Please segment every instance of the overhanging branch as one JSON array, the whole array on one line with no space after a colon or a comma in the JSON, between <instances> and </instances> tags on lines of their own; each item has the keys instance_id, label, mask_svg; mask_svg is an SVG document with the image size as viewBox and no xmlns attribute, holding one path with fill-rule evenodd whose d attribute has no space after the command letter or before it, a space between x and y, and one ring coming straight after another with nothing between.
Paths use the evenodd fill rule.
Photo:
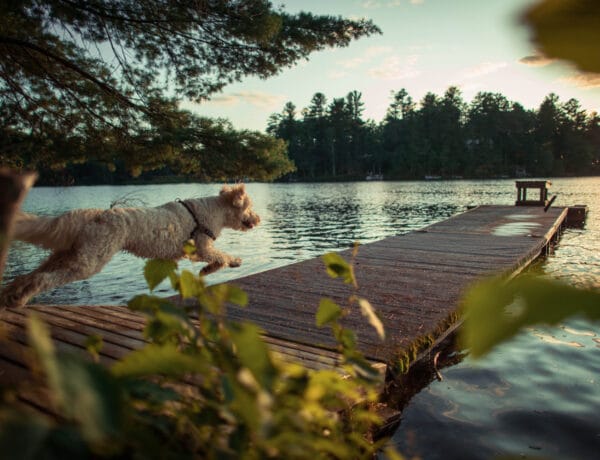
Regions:
<instances>
[{"instance_id":1,"label":"overhanging branch","mask_svg":"<svg viewBox=\"0 0 600 460\"><path fill-rule=\"evenodd\" d=\"M124 105L149 115L148 110L144 107L136 104L112 86L100 80L71 61L58 55L47 49L32 43L22 40L0 35L0 43L18 47L34 51L56 62L62 66L69 69L99 87L105 93L113 97Z\"/></svg>"}]
</instances>

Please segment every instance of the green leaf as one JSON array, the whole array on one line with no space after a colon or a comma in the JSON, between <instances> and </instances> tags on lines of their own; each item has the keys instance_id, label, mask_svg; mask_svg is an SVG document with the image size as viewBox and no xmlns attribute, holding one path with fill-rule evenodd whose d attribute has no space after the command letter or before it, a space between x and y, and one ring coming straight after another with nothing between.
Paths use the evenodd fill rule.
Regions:
<instances>
[{"instance_id":1,"label":"green leaf","mask_svg":"<svg viewBox=\"0 0 600 460\"><path fill-rule=\"evenodd\" d=\"M123 383L124 388L126 388L127 392L135 398L143 399L145 403L151 403L160 406L166 403L175 401L179 401L184 397L179 393L171 388L166 387L157 383L149 381L148 379L132 379L130 380L125 380Z\"/></svg>"},{"instance_id":2,"label":"green leaf","mask_svg":"<svg viewBox=\"0 0 600 460\"><path fill-rule=\"evenodd\" d=\"M319 328L335 321L342 315L343 311L335 302L330 299L325 298L320 300L319 308L316 314L316 324Z\"/></svg>"},{"instance_id":3,"label":"green leaf","mask_svg":"<svg viewBox=\"0 0 600 460\"><path fill-rule=\"evenodd\" d=\"M85 346L87 350L91 355L97 363L99 358L99 354L103 347L103 337L97 334L92 334L87 337L85 342Z\"/></svg>"},{"instance_id":4,"label":"green leaf","mask_svg":"<svg viewBox=\"0 0 600 460\"><path fill-rule=\"evenodd\" d=\"M0 453L4 453L7 457L33 460L41 457L40 453L43 452L44 443L50 432L51 428L49 422L41 416L34 412L19 412L5 407L0 410Z\"/></svg>"},{"instance_id":5,"label":"green leaf","mask_svg":"<svg viewBox=\"0 0 600 460\"><path fill-rule=\"evenodd\" d=\"M142 312L148 314L153 314L158 311L162 309L166 306L172 306L171 302L160 297L144 294L139 295L135 296L129 301L127 305L130 310L135 311Z\"/></svg>"},{"instance_id":6,"label":"green leaf","mask_svg":"<svg viewBox=\"0 0 600 460\"><path fill-rule=\"evenodd\" d=\"M144 269L144 276L151 291L164 280L170 276L177 268L177 263L171 260L159 259L154 259L146 262Z\"/></svg>"},{"instance_id":7,"label":"green leaf","mask_svg":"<svg viewBox=\"0 0 600 460\"><path fill-rule=\"evenodd\" d=\"M585 1L579 0L541 0L524 13L524 21L530 26L532 33L532 40L546 57L562 59L572 62L582 71L587 72L600 73L600 2L592 0Z\"/></svg>"},{"instance_id":8,"label":"green leaf","mask_svg":"<svg viewBox=\"0 0 600 460\"><path fill-rule=\"evenodd\" d=\"M189 239L191 240L188 240L184 243L183 250L186 255L190 256L196 253L197 249L195 245L195 243L193 239Z\"/></svg>"},{"instance_id":9,"label":"green leaf","mask_svg":"<svg viewBox=\"0 0 600 460\"><path fill-rule=\"evenodd\" d=\"M185 270L181 273L179 282L180 282L179 288L180 292L182 298L193 298L197 297L202 290L199 279L190 271Z\"/></svg>"},{"instance_id":10,"label":"green leaf","mask_svg":"<svg viewBox=\"0 0 600 460\"><path fill-rule=\"evenodd\" d=\"M73 419L80 423L84 437L90 442L99 442L118 432L120 428L121 416L120 404L121 400L120 390L111 375L100 365L83 360L81 357L64 354L57 355L50 337L47 326L33 313L28 321L28 330L29 340L46 374L51 392L57 407L64 417L68 419Z\"/></svg>"},{"instance_id":11,"label":"green leaf","mask_svg":"<svg viewBox=\"0 0 600 460\"><path fill-rule=\"evenodd\" d=\"M365 298L354 298L358 303L360 307L362 313L368 320L370 325L374 328L381 339L384 340L385 338L385 333L383 325L380 319L377 315L374 309L370 303Z\"/></svg>"},{"instance_id":12,"label":"green leaf","mask_svg":"<svg viewBox=\"0 0 600 460\"><path fill-rule=\"evenodd\" d=\"M270 388L276 372L272 362L269 350L261 336L261 330L256 325L247 323L236 325L232 325L230 331L232 340L236 347L236 352L242 365L250 370L257 381L265 388Z\"/></svg>"},{"instance_id":13,"label":"green leaf","mask_svg":"<svg viewBox=\"0 0 600 460\"><path fill-rule=\"evenodd\" d=\"M507 283L497 279L486 280L475 285L468 292L463 300L465 321L461 331L461 340L464 346L468 348L474 357L479 357L490 351L494 346L507 340L529 326L540 324L555 325L570 317L579 315L595 321L600 321L600 293L592 290L580 289L554 281L528 276L521 276Z\"/></svg>"},{"instance_id":14,"label":"green leaf","mask_svg":"<svg viewBox=\"0 0 600 460\"><path fill-rule=\"evenodd\" d=\"M153 317L148 320L144 330L144 337L156 343L163 343L168 341L172 338L177 338L191 331L192 329L187 319L178 312L174 314L167 311L158 310Z\"/></svg>"},{"instance_id":15,"label":"green leaf","mask_svg":"<svg viewBox=\"0 0 600 460\"><path fill-rule=\"evenodd\" d=\"M326 270L330 277L335 278L340 277L346 284L352 284L356 286L356 282L352 266L342 257L337 253L329 253L322 256L322 259L326 266Z\"/></svg>"},{"instance_id":16,"label":"green leaf","mask_svg":"<svg viewBox=\"0 0 600 460\"><path fill-rule=\"evenodd\" d=\"M228 296L227 300L231 303L243 307L247 306L248 302L248 296L246 292L237 286L233 285L228 285Z\"/></svg>"},{"instance_id":17,"label":"green leaf","mask_svg":"<svg viewBox=\"0 0 600 460\"><path fill-rule=\"evenodd\" d=\"M139 350L133 351L112 366L111 371L115 376L125 378L140 377L156 375L162 375L178 377L189 372L202 372L206 371L208 367L206 363L200 355L188 355L178 350L175 345L169 343L164 345L150 344Z\"/></svg>"},{"instance_id":18,"label":"green leaf","mask_svg":"<svg viewBox=\"0 0 600 460\"><path fill-rule=\"evenodd\" d=\"M352 366L357 375L372 382L381 381L383 380L381 375L376 368L375 369L368 360L358 353L352 353L345 357L346 363Z\"/></svg>"},{"instance_id":19,"label":"green leaf","mask_svg":"<svg viewBox=\"0 0 600 460\"><path fill-rule=\"evenodd\" d=\"M60 396L63 413L68 417L80 422L84 438L91 442L101 442L118 433L121 429L122 409L121 389L113 377L102 365L85 361L78 356L66 355L61 354L59 358L60 387L55 390Z\"/></svg>"},{"instance_id":20,"label":"green leaf","mask_svg":"<svg viewBox=\"0 0 600 460\"><path fill-rule=\"evenodd\" d=\"M33 348L36 354L41 360L45 367L49 366L51 369L45 369L48 374L54 374L56 371L56 362L54 345L50 336L50 332L47 326L39 317L36 313L32 313L29 318L27 329L29 341Z\"/></svg>"},{"instance_id":21,"label":"green leaf","mask_svg":"<svg viewBox=\"0 0 600 460\"><path fill-rule=\"evenodd\" d=\"M348 329L342 328L339 332L337 336L337 340L342 346L346 350L352 350L356 348L356 336L354 332Z\"/></svg>"}]
</instances>

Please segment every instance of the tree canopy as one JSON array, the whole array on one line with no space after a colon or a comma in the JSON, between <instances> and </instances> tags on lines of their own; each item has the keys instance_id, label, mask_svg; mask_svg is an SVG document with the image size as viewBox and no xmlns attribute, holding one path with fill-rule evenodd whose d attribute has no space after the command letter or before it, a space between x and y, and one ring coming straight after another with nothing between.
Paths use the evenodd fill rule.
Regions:
<instances>
[{"instance_id":1,"label":"tree canopy","mask_svg":"<svg viewBox=\"0 0 600 460\"><path fill-rule=\"evenodd\" d=\"M362 94L353 90L345 98L334 98L330 103L324 93L315 93L308 106L300 111L289 101L281 112L273 114L269 120L268 132L287 142L290 156L298 168L292 177L300 180L347 179L363 179L371 173L383 173L387 179L422 179L426 176L450 178L488 178L492 177L586 175L600 173L600 115L586 112L574 98L562 103L556 94L549 94L537 110L527 110L520 103L509 101L503 94L487 91L479 92L470 103L465 102L458 87L449 87L442 96L428 92L417 105L405 88L393 92L385 118L379 123L362 119Z\"/></svg>"},{"instance_id":2,"label":"tree canopy","mask_svg":"<svg viewBox=\"0 0 600 460\"><path fill-rule=\"evenodd\" d=\"M234 161L255 156L255 170L264 159L271 170L261 178L275 177L291 170L294 166L287 158L282 143L260 133L235 130L223 120L210 120L179 109L177 102L183 98L201 102L228 84L248 76L269 77L324 47L347 46L353 39L381 32L371 21L312 15L308 13L289 14L264 0L93 0L82 2L75 0L7 0L0 3L0 128L2 132L0 163L20 167L61 166L67 163L93 159L111 164L121 161L132 172L168 165L183 171L196 172L209 179L224 175L222 160L233 150Z\"/></svg>"}]
</instances>

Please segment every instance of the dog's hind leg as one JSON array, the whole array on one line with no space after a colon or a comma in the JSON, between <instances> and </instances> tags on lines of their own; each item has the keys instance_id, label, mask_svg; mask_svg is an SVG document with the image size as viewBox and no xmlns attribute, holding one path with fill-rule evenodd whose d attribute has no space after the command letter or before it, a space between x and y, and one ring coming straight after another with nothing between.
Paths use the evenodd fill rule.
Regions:
<instances>
[{"instance_id":1,"label":"dog's hind leg","mask_svg":"<svg viewBox=\"0 0 600 460\"><path fill-rule=\"evenodd\" d=\"M17 277L0 293L0 307L22 307L34 296L44 291L75 281L87 278L99 272L120 248L118 244L103 247L101 251L91 254L95 248L83 247L76 249L72 248L52 253L46 261L34 271L28 274Z\"/></svg>"}]
</instances>

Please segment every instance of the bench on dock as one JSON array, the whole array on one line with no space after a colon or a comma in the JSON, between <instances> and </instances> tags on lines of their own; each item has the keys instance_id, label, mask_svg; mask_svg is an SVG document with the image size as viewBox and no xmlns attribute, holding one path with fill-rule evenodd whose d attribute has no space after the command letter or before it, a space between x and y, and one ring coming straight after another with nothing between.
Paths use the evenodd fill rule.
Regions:
<instances>
[{"instance_id":1,"label":"bench on dock","mask_svg":"<svg viewBox=\"0 0 600 460\"><path fill-rule=\"evenodd\" d=\"M517 194L517 199L515 203L516 206L541 206L546 207L549 203L548 194L548 190L552 182L546 180L540 181L533 181L517 180L516 182ZM527 199L527 189L533 189L538 191L538 199Z\"/></svg>"}]
</instances>

